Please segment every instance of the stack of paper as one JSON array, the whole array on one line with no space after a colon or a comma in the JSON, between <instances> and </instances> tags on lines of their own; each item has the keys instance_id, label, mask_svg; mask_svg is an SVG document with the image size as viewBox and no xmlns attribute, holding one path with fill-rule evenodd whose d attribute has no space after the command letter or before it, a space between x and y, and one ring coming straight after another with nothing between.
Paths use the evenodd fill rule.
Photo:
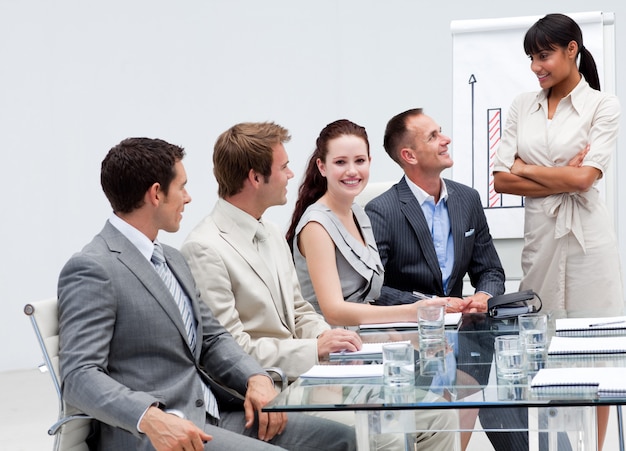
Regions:
<instances>
[{"instance_id":1,"label":"stack of paper","mask_svg":"<svg viewBox=\"0 0 626 451\"><path fill-rule=\"evenodd\" d=\"M383 364L365 364L363 365L315 365L309 370L301 375L302 378L320 378L324 379L343 378L362 378L383 377Z\"/></svg>"},{"instance_id":2,"label":"stack of paper","mask_svg":"<svg viewBox=\"0 0 626 451\"><path fill-rule=\"evenodd\" d=\"M417 330L418 326L417 320L414 322L401 322L383 323L363 324L359 326L359 330L382 329L410 329ZM462 317L462 313L445 313L445 327L458 327L461 321Z\"/></svg>"},{"instance_id":3,"label":"stack of paper","mask_svg":"<svg viewBox=\"0 0 626 451\"><path fill-rule=\"evenodd\" d=\"M382 359L382 347L384 343L363 343L361 349L357 351L348 351L334 352L330 353L330 359ZM410 343L409 339L404 341L399 341L396 343Z\"/></svg>"},{"instance_id":4,"label":"stack of paper","mask_svg":"<svg viewBox=\"0 0 626 451\"><path fill-rule=\"evenodd\" d=\"M617 317L606 317L584 318L557 318L555 323L557 336L597 336L622 335L626 334L626 316L621 316Z\"/></svg>"}]
</instances>

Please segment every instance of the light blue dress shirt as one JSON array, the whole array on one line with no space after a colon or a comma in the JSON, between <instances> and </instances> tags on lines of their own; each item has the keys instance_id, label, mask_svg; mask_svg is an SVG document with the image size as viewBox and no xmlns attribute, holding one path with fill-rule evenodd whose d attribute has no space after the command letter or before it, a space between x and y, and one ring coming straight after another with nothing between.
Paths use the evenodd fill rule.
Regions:
<instances>
[{"instance_id":1,"label":"light blue dress shirt","mask_svg":"<svg viewBox=\"0 0 626 451\"><path fill-rule=\"evenodd\" d=\"M448 284L454 263L454 248L447 203L448 194L446 185L443 179L441 179L441 189L439 197L439 201L435 205L434 198L414 183L407 177L405 177L406 181L412 192L420 204L430 231L442 275L442 281L445 295L448 293Z\"/></svg>"}]
</instances>

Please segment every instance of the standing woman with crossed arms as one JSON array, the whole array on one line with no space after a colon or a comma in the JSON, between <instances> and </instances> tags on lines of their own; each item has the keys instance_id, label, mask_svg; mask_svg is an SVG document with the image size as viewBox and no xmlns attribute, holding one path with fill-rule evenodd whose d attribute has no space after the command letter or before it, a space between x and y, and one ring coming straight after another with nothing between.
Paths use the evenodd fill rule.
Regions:
<instances>
[{"instance_id":1,"label":"standing woman with crossed arms","mask_svg":"<svg viewBox=\"0 0 626 451\"><path fill-rule=\"evenodd\" d=\"M495 190L499 192L525 196L524 247L522 253L523 277L519 289L532 289L540 295L546 310L570 315L593 310L602 316L620 315L624 309L620 264L616 241L607 210L600 198L596 185L608 168L617 138L620 107L616 97L601 92L596 65L591 53L584 47L581 29L570 17L560 14L549 14L535 23L527 32L524 39L524 49L531 61L531 69L536 75L542 90L537 93L525 93L518 96L511 106L494 167ZM600 449L604 438L608 409L598 408Z\"/></svg>"}]
</instances>

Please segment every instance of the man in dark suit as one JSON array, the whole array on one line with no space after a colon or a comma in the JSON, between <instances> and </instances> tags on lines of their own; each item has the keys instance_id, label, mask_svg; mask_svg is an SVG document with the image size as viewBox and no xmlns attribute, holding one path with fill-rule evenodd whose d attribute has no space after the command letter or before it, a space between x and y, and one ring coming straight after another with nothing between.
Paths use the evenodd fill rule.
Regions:
<instances>
[{"instance_id":1,"label":"man in dark suit","mask_svg":"<svg viewBox=\"0 0 626 451\"><path fill-rule=\"evenodd\" d=\"M384 287L376 303L386 305L420 301L422 296L413 293L418 292L427 296L449 297L447 311L486 312L488 298L504 293L505 275L493 243L478 192L470 187L441 177L441 172L453 165L448 149L451 139L440 132L440 126L420 109L411 109L395 116L388 122L384 137L384 147L389 156L402 167L405 175L397 184L368 203L365 208L370 219L385 272ZM528 434L524 432L494 432L499 429L527 428L527 409L481 409L479 415L484 429L494 428L486 433L496 450L528 450ZM479 347L464 334L459 334L456 352L458 368L475 377L480 385L487 382L493 349ZM463 297L463 278L468 273L476 293Z\"/></svg>"},{"instance_id":2,"label":"man in dark suit","mask_svg":"<svg viewBox=\"0 0 626 451\"><path fill-rule=\"evenodd\" d=\"M492 241L478 192L472 188L441 177L441 172L454 164L447 149L451 140L443 134L435 121L417 108L396 115L387 124L384 139L385 150L404 171L404 177L394 186L368 203L365 208L370 219L385 272L384 288L376 303L384 305L414 302L421 299L414 291L430 296L450 297L448 311L483 312L487 310L487 299L504 292L504 272ZM463 278L467 273L475 290L474 294L463 298Z\"/></svg>"},{"instance_id":3,"label":"man in dark suit","mask_svg":"<svg viewBox=\"0 0 626 451\"><path fill-rule=\"evenodd\" d=\"M191 199L186 190L186 176L182 161L184 150L159 139L130 138L113 147L102 162L101 185L113 208L113 213L101 232L81 251L71 258L61 272L58 287L59 310L60 365L64 401L96 418L95 446L100 450L203 450L207 441L211 450L278 449L276 445L293 449L354 449L354 430L338 423L300 415L288 415L281 413L265 413L260 409L276 395L271 378L235 341L198 297L191 273L179 251L157 242L158 230L178 231L184 208Z\"/></svg>"}]
</instances>

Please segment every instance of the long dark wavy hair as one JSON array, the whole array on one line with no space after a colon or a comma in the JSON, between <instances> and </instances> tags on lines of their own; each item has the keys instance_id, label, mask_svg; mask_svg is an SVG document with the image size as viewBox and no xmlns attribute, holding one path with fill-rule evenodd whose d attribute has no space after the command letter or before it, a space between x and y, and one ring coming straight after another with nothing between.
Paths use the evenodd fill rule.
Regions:
<instances>
[{"instance_id":1,"label":"long dark wavy hair","mask_svg":"<svg viewBox=\"0 0 626 451\"><path fill-rule=\"evenodd\" d=\"M327 182L326 178L322 176L317 166L317 160L325 161L328 151L328 142L345 135L353 135L363 139L366 144L368 157L370 154L369 141L365 128L346 119L340 119L329 124L321 131L319 136L316 141L316 147L308 163L305 174L298 191L298 197L292 217L290 226L286 234L286 239L293 252L293 241L297 224L307 208L321 198L327 190Z\"/></svg>"},{"instance_id":2,"label":"long dark wavy hair","mask_svg":"<svg viewBox=\"0 0 626 451\"><path fill-rule=\"evenodd\" d=\"M556 13L554 14L549 14L539 20L526 32L523 45L525 53L529 55L534 53L538 53L543 50L561 48L565 49L571 41L575 41L578 46L578 51L580 56L579 67L579 71L593 89L600 90L600 83L596 63L591 53L583 46L583 38L581 29L575 21L566 15Z\"/></svg>"}]
</instances>

